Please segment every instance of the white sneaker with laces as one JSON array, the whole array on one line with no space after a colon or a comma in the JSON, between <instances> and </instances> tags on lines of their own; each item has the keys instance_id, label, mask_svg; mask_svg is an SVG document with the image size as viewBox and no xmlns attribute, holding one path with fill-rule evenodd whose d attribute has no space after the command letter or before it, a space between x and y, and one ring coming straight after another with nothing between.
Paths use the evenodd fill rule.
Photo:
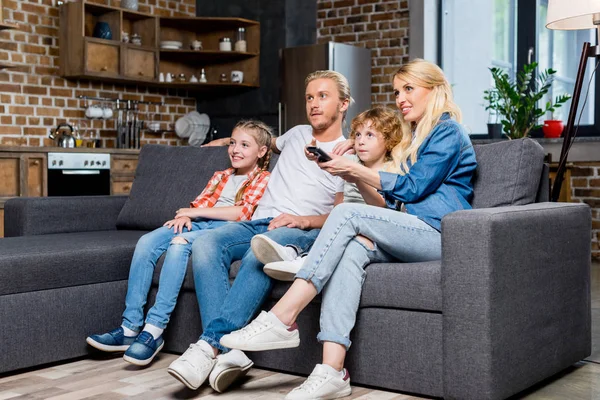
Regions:
<instances>
[{"instance_id":1,"label":"white sneaker with laces","mask_svg":"<svg viewBox=\"0 0 600 400\"><path fill-rule=\"evenodd\" d=\"M351 395L352 390L350 384L349 372L345 368L342 375L331 367L320 364L317 364L309 377L298 387L292 390L285 398L285 400L295 400L334 399Z\"/></svg>"},{"instance_id":2,"label":"white sneaker with laces","mask_svg":"<svg viewBox=\"0 0 600 400\"><path fill-rule=\"evenodd\" d=\"M259 351L298 347L300 343L298 327L295 322L289 329L273 314L262 311L257 318L245 327L222 337L220 340L221 345L233 349L237 349L245 351Z\"/></svg>"},{"instance_id":3,"label":"white sneaker with laces","mask_svg":"<svg viewBox=\"0 0 600 400\"><path fill-rule=\"evenodd\" d=\"M294 248L280 245L265 235L259 234L253 237L251 241L251 247L254 254L259 261L265 264L282 261L293 261L298 255Z\"/></svg>"},{"instance_id":4,"label":"white sneaker with laces","mask_svg":"<svg viewBox=\"0 0 600 400\"><path fill-rule=\"evenodd\" d=\"M208 344L204 346L199 343L193 343L179 358L172 362L168 368L168 373L191 389L196 390L202 385L211 372L217 361L206 347Z\"/></svg>"},{"instance_id":5,"label":"white sneaker with laces","mask_svg":"<svg viewBox=\"0 0 600 400\"><path fill-rule=\"evenodd\" d=\"M238 379L247 374L250 369L253 365L253 363L242 351L234 349L226 353L217 356L217 362L209 376L209 384L214 390L220 393L224 392L228 387Z\"/></svg>"},{"instance_id":6,"label":"white sneaker with laces","mask_svg":"<svg viewBox=\"0 0 600 400\"><path fill-rule=\"evenodd\" d=\"M282 281L293 281L295 278L295 276L302 267L304 263L306 256L302 256L290 261L286 261L272 262L267 264L262 268L265 274L274 279Z\"/></svg>"}]
</instances>

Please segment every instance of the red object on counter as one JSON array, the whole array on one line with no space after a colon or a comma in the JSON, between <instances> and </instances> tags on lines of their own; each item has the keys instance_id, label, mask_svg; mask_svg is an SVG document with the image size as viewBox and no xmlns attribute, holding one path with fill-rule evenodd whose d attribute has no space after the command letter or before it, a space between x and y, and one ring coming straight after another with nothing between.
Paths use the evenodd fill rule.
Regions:
<instances>
[{"instance_id":1,"label":"red object on counter","mask_svg":"<svg viewBox=\"0 0 600 400\"><path fill-rule=\"evenodd\" d=\"M542 128L543 132L545 138L559 138L563 132L564 126L562 120L545 120Z\"/></svg>"}]
</instances>

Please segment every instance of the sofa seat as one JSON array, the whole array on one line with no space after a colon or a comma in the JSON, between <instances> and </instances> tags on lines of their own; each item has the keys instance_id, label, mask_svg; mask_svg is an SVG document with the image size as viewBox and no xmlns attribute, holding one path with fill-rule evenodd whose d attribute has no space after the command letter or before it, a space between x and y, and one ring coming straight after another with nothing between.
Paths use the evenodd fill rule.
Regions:
<instances>
[{"instance_id":1,"label":"sofa seat","mask_svg":"<svg viewBox=\"0 0 600 400\"><path fill-rule=\"evenodd\" d=\"M360 308L378 307L437 312L442 312L441 265L441 260L429 262L415 263L387 263L371 264L366 267L367 275L362 289ZM290 286L292 282L275 282L270 296L270 300L278 300L283 296ZM183 290L194 291L194 285L191 259L188 264L188 269L183 285ZM164 254L159 260L153 278L153 286L157 287L164 258ZM230 270L230 280L232 284L239 270L240 262L235 260ZM314 300L320 303L321 295Z\"/></svg>"},{"instance_id":2,"label":"sofa seat","mask_svg":"<svg viewBox=\"0 0 600 400\"><path fill-rule=\"evenodd\" d=\"M115 281L127 280L130 263L136 243L145 231L112 230L110 231L100 231L51 234L29 236L25 241L22 237L4 238L0 242L0 295L5 295Z\"/></svg>"}]
</instances>

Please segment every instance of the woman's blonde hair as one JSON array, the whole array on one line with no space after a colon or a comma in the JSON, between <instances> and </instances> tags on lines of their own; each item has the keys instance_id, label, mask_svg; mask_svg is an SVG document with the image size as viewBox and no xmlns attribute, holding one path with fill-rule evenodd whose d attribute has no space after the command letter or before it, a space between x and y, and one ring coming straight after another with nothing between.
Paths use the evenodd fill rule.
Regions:
<instances>
[{"instance_id":1,"label":"woman's blonde hair","mask_svg":"<svg viewBox=\"0 0 600 400\"><path fill-rule=\"evenodd\" d=\"M258 160L258 164L261 169L261 172L267 170L269 166L272 153L271 150L271 139L273 136L273 129L261 121L255 120L240 120L235 126L233 130L238 129L242 130L251 135L256 141L259 147L267 146L266 154ZM241 186L236 195L235 200L236 203L241 200L247 187L262 174L259 173L249 179Z\"/></svg>"},{"instance_id":2,"label":"woman's blonde hair","mask_svg":"<svg viewBox=\"0 0 600 400\"><path fill-rule=\"evenodd\" d=\"M386 149L386 161L392 161L391 152L400 142L402 133L401 126L401 122L397 112L389 108L381 107L376 107L363 112L355 117L352 121L351 126L350 139L355 139L356 131L369 122L371 122L371 127L382 135ZM387 163L384 169L386 171L391 169L390 163Z\"/></svg>"},{"instance_id":3,"label":"woman's blonde hair","mask_svg":"<svg viewBox=\"0 0 600 400\"><path fill-rule=\"evenodd\" d=\"M317 79L327 79L331 80L336 84L338 91L338 97L341 101L348 100L349 102L348 106L354 103L354 99L351 96L350 86L346 77L342 74L338 72L330 70L319 70L309 74L305 80L305 90L309 83ZM343 120L345 120L347 113L348 108L343 115Z\"/></svg>"},{"instance_id":4,"label":"woman's blonde hair","mask_svg":"<svg viewBox=\"0 0 600 400\"><path fill-rule=\"evenodd\" d=\"M427 98L427 106L419 122L406 122L401 114L402 137L400 143L392 150L392 157L399 174L409 173L408 159L413 166L417 161L417 153L419 148L430 133L439 122L442 114L447 113L460 124L462 117L461 111L454 101L451 87L440 67L430 62L420 59L415 59L401 66L393 76L393 80L397 78L416 86L432 89Z\"/></svg>"}]
</instances>

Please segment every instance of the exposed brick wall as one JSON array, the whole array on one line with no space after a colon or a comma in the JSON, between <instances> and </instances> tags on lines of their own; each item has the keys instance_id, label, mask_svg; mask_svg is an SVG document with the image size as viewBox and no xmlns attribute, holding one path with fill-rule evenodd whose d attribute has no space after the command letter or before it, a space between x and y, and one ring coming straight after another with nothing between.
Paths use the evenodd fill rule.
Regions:
<instances>
[{"instance_id":1,"label":"exposed brick wall","mask_svg":"<svg viewBox=\"0 0 600 400\"><path fill-rule=\"evenodd\" d=\"M600 261L600 163L576 163L571 170L571 183L572 201L585 203L592 207L592 257Z\"/></svg>"},{"instance_id":2,"label":"exposed brick wall","mask_svg":"<svg viewBox=\"0 0 600 400\"><path fill-rule=\"evenodd\" d=\"M88 129L81 128L85 138L99 134L104 147L115 147L116 119L102 120L89 120L85 118L85 102L76 98L79 94L97 97L120 97L124 99L165 102L165 106L160 108L156 117L165 129L181 115L196 109L196 100L183 91L160 89L148 89L142 86L127 86L87 81L65 80L59 76L59 10L55 0L3 0L5 22L18 23L20 29L0 32L0 60L17 65L17 68L0 71L0 145L27 145L32 146L51 145L53 141L47 138L49 128L66 121L87 125ZM195 0L140 0L140 11L163 16L195 16ZM155 135L144 132L140 143L181 144L173 132ZM119 6L120 0L92 0L100 4ZM141 105L141 117L147 117L146 111L155 111L154 106L148 110Z\"/></svg>"},{"instance_id":3,"label":"exposed brick wall","mask_svg":"<svg viewBox=\"0 0 600 400\"><path fill-rule=\"evenodd\" d=\"M317 36L319 44L330 41L340 42L365 47L371 49L372 61L372 105L394 105L394 98L392 92L391 77L400 65L408 61L409 14L408 7L408 0L317 0L318 7L317 22Z\"/></svg>"}]
</instances>

